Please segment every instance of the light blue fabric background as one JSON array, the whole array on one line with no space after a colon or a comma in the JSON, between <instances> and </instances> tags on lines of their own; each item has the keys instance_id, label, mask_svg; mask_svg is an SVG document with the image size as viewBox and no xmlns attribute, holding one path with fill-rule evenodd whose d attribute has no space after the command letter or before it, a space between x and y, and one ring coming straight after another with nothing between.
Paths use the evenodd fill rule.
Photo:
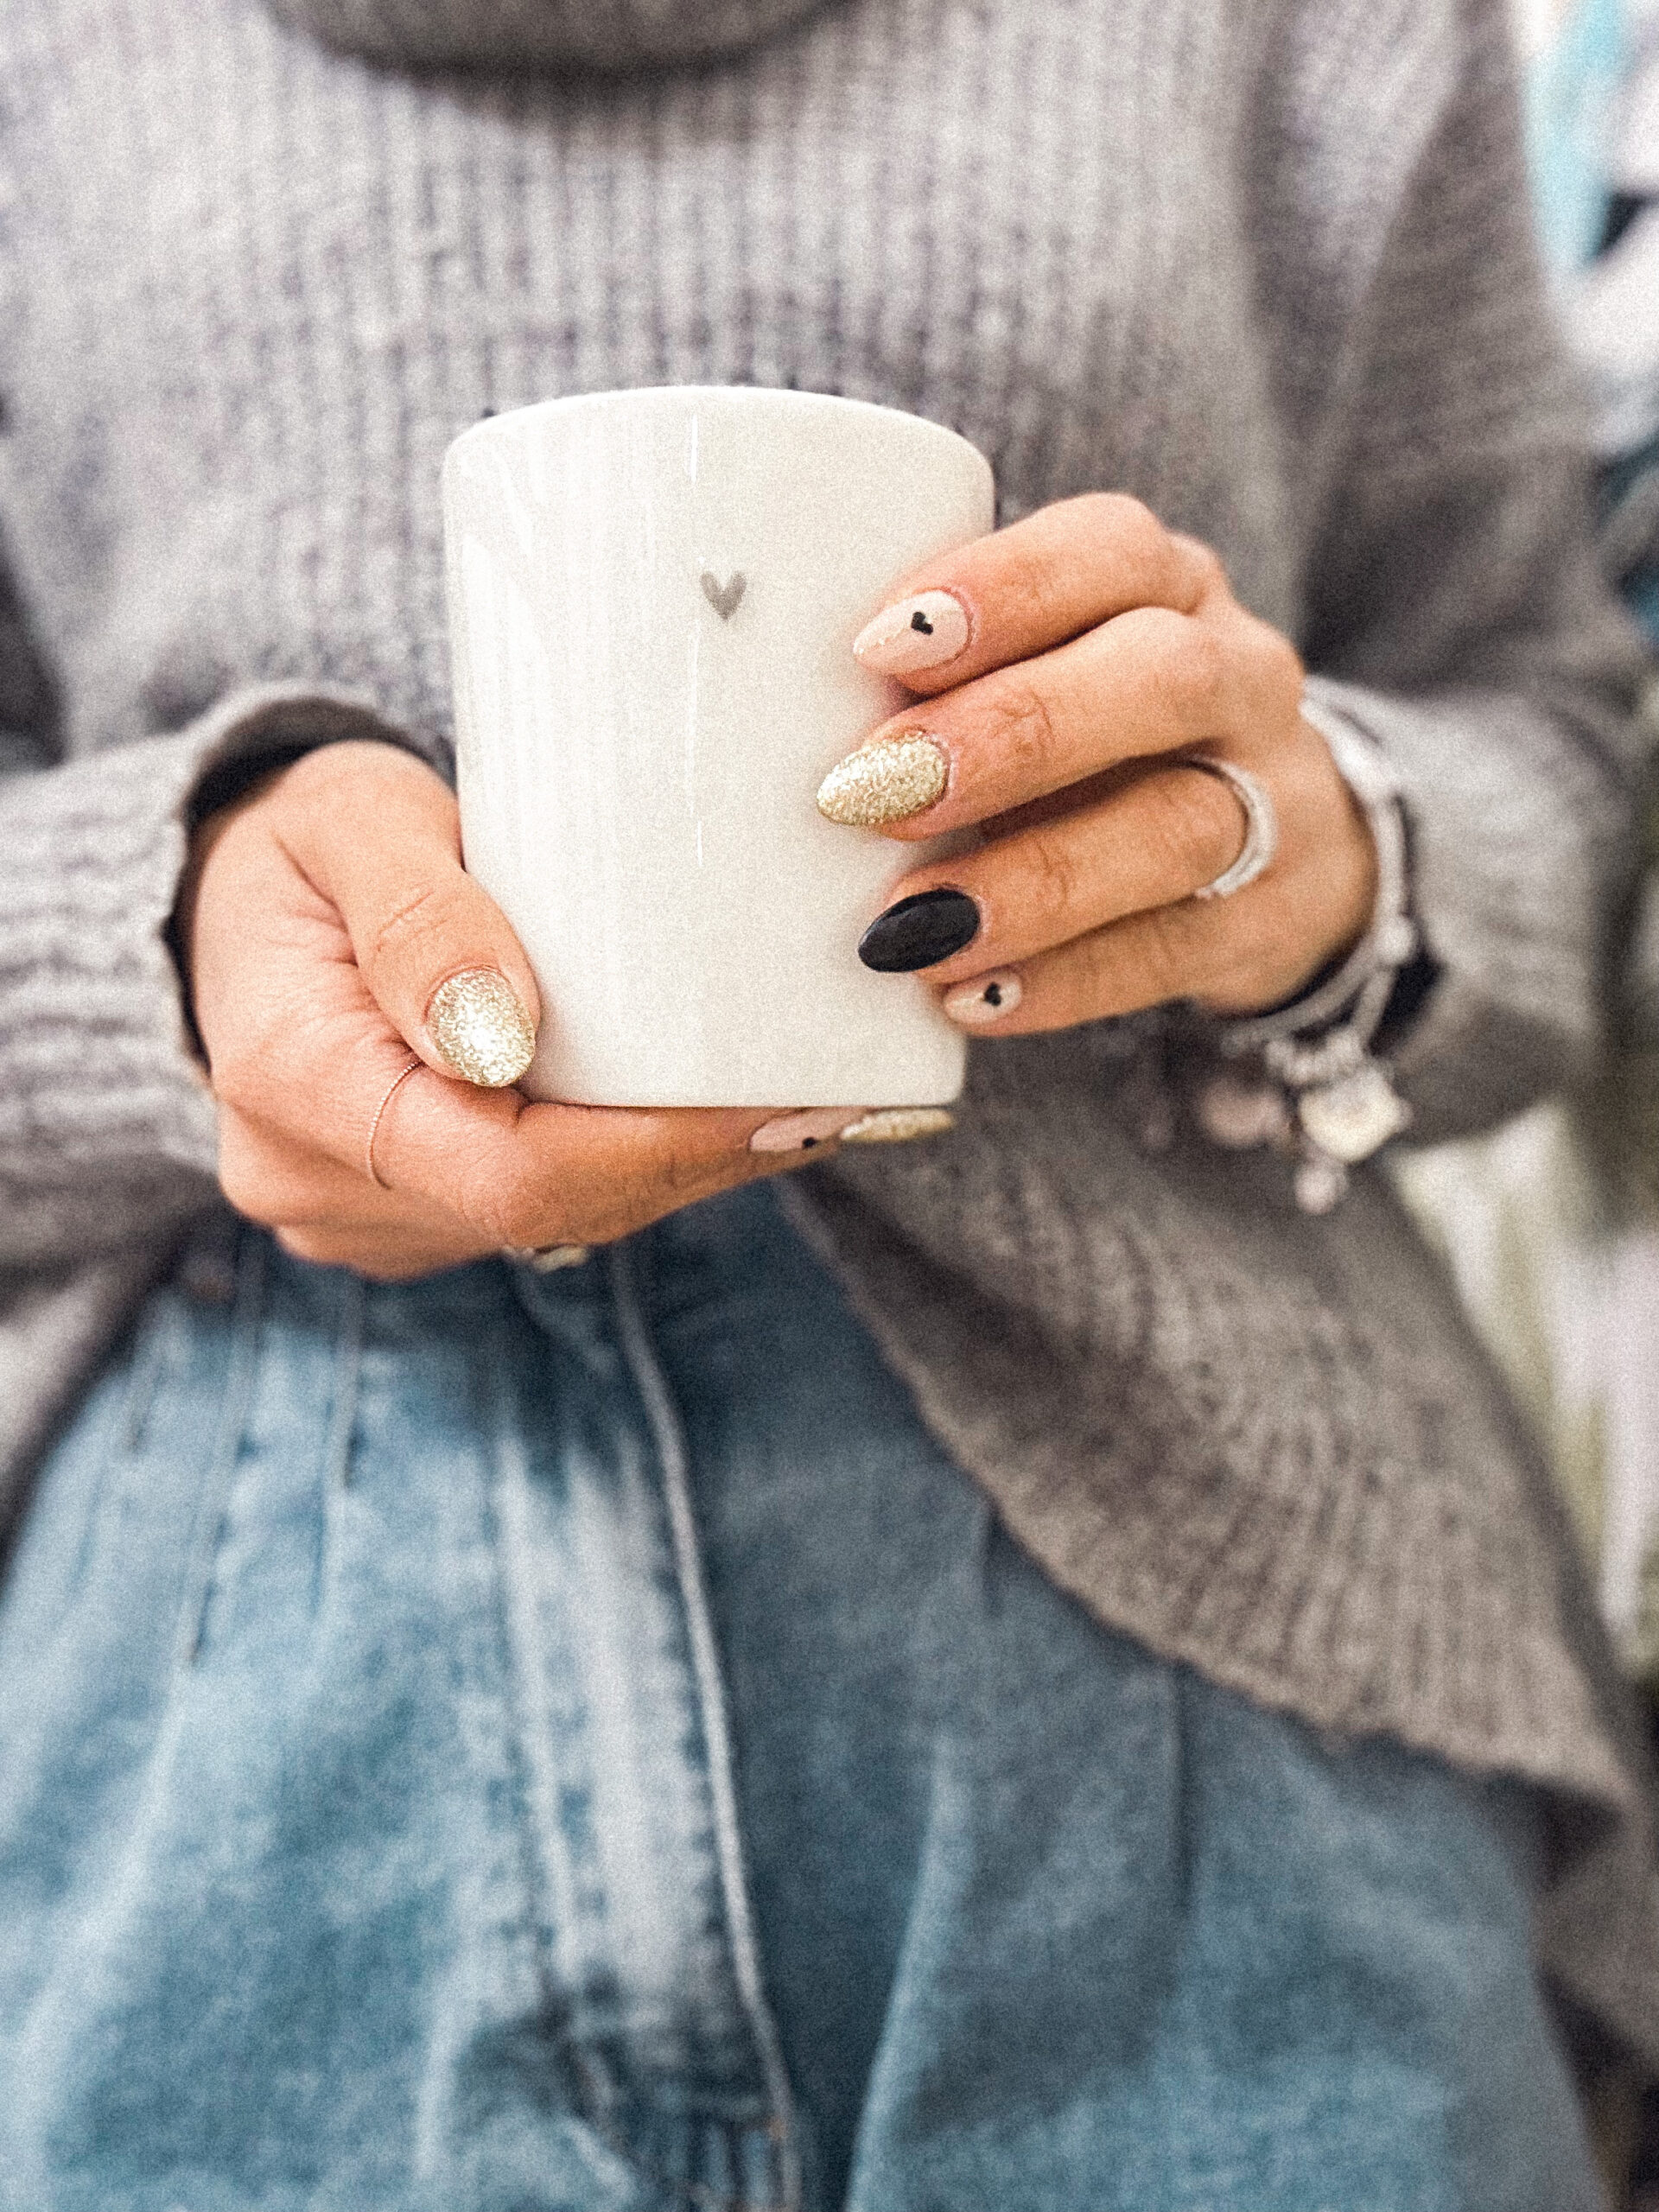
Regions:
<instances>
[{"instance_id":1,"label":"light blue fabric background","mask_svg":"<svg viewBox=\"0 0 1659 2212\"><path fill-rule=\"evenodd\" d=\"M1529 151L1541 235L1551 263L1560 272L1576 270L1593 254L1601 233L1608 197L1607 131L1615 97L1627 66L1629 42L1624 0L1575 0L1558 9L1553 29L1526 58L1524 88Z\"/></svg>"}]
</instances>

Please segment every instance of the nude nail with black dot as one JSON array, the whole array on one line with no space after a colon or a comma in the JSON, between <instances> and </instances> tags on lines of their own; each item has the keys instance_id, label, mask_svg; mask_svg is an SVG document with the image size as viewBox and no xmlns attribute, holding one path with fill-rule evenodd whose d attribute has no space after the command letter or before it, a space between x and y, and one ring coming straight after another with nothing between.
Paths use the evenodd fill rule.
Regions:
<instances>
[{"instance_id":1,"label":"nude nail with black dot","mask_svg":"<svg viewBox=\"0 0 1659 2212\"><path fill-rule=\"evenodd\" d=\"M758 1153L785 1153L810 1151L840 1135L846 1128L861 1119L868 1109L855 1107L801 1109L778 1116L758 1128L748 1139L749 1149Z\"/></svg>"},{"instance_id":2,"label":"nude nail with black dot","mask_svg":"<svg viewBox=\"0 0 1659 2212\"><path fill-rule=\"evenodd\" d=\"M964 1026L984 1027L992 1025L1013 1012L1020 1005L1023 992L1019 977L1012 971L998 971L959 985L948 993L943 1001L944 1011L953 1020Z\"/></svg>"},{"instance_id":3,"label":"nude nail with black dot","mask_svg":"<svg viewBox=\"0 0 1659 2212\"><path fill-rule=\"evenodd\" d=\"M896 902L869 925L859 944L858 957L868 969L883 973L909 973L935 965L963 949L978 933L982 918L976 900L959 890L943 888L911 895Z\"/></svg>"},{"instance_id":4,"label":"nude nail with black dot","mask_svg":"<svg viewBox=\"0 0 1659 2212\"><path fill-rule=\"evenodd\" d=\"M969 641L970 626L965 608L953 594L938 589L919 594L884 608L859 634L853 645L854 654L863 664L880 673L899 677L945 665L962 653Z\"/></svg>"}]
</instances>

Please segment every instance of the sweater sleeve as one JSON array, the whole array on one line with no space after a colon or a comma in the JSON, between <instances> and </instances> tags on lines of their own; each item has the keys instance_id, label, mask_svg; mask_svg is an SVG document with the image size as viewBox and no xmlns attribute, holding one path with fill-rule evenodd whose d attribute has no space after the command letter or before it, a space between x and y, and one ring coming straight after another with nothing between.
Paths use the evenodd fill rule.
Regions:
<instances>
[{"instance_id":1,"label":"sweater sleeve","mask_svg":"<svg viewBox=\"0 0 1659 2212\"><path fill-rule=\"evenodd\" d=\"M0 1270L65 1262L141 1241L201 1206L213 1195L216 1146L213 1104L191 1044L167 933L185 854L189 810L205 779L244 761L284 756L340 736L397 736L353 696L309 685L271 684L239 690L183 728L65 763L38 726L0 730ZM0 701L20 690L15 628L12 662L0 671Z\"/></svg>"},{"instance_id":2,"label":"sweater sleeve","mask_svg":"<svg viewBox=\"0 0 1659 2212\"><path fill-rule=\"evenodd\" d=\"M1589 473L1577 395L1566 369L1532 234L1506 10L1500 0L1465 0L1454 65L1436 92L1386 240L1351 327L1357 335L1337 375L1343 393L1309 571L1303 647L1317 691L1382 744L1402 779L1429 989L1394 1053L1401 1089L1416 1110L1415 1137L1434 1140L1484 1126L1590 1072L1598 1043L1609 922L1630 880L1643 650L1597 574L1590 536Z\"/></svg>"}]
</instances>

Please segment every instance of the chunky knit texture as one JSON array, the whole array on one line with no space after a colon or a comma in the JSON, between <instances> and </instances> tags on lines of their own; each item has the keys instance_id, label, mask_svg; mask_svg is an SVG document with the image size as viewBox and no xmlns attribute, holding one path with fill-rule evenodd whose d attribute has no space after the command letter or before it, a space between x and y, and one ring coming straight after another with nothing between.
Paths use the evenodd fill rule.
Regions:
<instances>
[{"instance_id":1,"label":"chunky knit texture","mask_svg":"<svg viewBox=\"0 0 1659 2212\"><path fill-rule=\"evenodd\" d=\"M447 63L516 68L559 67L617 71L721 54L749 45L822 4L822 0L472 0L463 9L450 0L272 0L277 12L290 22L313 29L348 51L409 66L429 67Z\"/></svg>"},{"instance_id":2,"label":"chunky knit texture","mask_svg":"<svg viewBox=\"0 0 1659 2212\"><path fill-rule=\"evenodd\" d=\"M436 483L443 446L484 410L609 385L677 381L790 383L909 408L959 428L994 461L1006 518L1085 487L1124 486L1222 551L1246 601L1298 638L1332 702L1386 746L1407 782L1422 915L1440 978L1401 1057L1424 1135L1479 1124L1581 1070L1593 1039L1597 936L1626 851L1635 658L1586 556L1578 444L1528 241L1500 0L843 0L677 7L381 0L10 0L0 26L0 512L18 594L0 837L0 1266L11 1270L9 1463L19 1471L182 1216L212 1200L213 1122L163 942L192 795L208 768L351 729L383 731L444 764L448 722ZM1634 1768L1544 1480L1430 1264L1374 1174L1326 1221L1299 1216L1276 1162L1139 1143L1157 1021L976 1047L966 1109L949 1140L821 1170L792 1196L934 1427L1047 1571L1107 1622L1325 1729L1381 1732L1551 1789L1564 1842L1544 1935L1562 1984L1659 2063L1659 1912ZM508 64L670 62L744 38L742 54L626 76L510 73Z\"/></svg>"}]
</instances>

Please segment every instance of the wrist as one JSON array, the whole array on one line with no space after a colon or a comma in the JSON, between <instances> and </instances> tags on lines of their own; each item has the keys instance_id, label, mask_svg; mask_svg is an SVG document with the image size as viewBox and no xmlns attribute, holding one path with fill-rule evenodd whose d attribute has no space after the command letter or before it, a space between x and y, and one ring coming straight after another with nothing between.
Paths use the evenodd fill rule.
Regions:
<instances>
[{"instance_id":1,"label":"wrist","mask_svg":"<svg viewBox=\"0 0 1659 2212\"><path fill-rule=\"evenodd\" d=\"M1374 862L1370 915L1357 940L1294 999L1264 1013L1221 1023L1216 1036L1224 1059L1255 1064L1268 1088L1225 1075L1212 1078L1198 1100L1198 1120L1214 1141L1230 1146L1269 1136L1297 1157L1296 1197L1305 1211L1328 1211L1344 1193L1349 1168L1369 1158L1410 1122L1410 1110L1395 1092L1387 1064L1374 1051L1402 970L1417 957L1420 940L1411 912L1408 844L1397 778L1380 747L1341 717L1308 701L1303 718L1319 733L1367 830Z\"/></svg>"}]
</instances>

